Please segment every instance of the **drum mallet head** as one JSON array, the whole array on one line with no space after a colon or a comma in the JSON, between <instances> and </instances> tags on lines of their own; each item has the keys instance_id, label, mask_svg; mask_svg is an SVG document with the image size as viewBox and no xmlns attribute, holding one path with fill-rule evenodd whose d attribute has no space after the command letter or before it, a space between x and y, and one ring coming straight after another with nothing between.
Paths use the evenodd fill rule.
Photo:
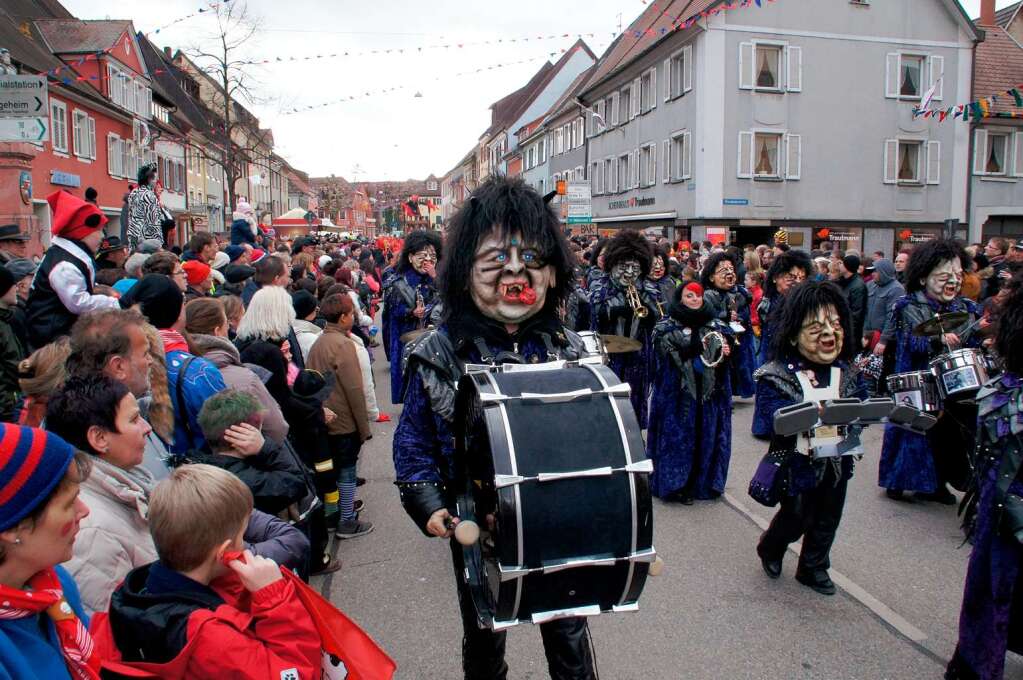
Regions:
<instances>
[{"instance_id":1,"label":"drum mallet head","mask_svg":"<svg viewBox=\"0 0 1023 680\"><path fill-rule=\"evenodd\" d=\"M469 546L474 544L478 541L480 534L480 528L476 522L469 520L461 520L454 528L454 536L457 542L464 546Z\"/></svg>"},{"instance_id":2,"label":"drum mallet head","mask_svg":"<svg viewBox=\"0 0 1023 680\"><path fill-rule=\"evenodd\" d=\"M662 572L664 567L664 562L660 556L656 556L654 560L648 568L648 575L655 577L659 576Z\"/></svg>"}]
</instances>

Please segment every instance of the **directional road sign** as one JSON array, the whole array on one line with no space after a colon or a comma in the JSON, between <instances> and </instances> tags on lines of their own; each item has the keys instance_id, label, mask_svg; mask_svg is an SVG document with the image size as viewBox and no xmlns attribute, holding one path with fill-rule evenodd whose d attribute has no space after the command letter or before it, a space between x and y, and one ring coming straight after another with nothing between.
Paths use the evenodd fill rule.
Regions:
<instances>
[{"instance_id":1,"label":"directional road sign","mask_svg":"<svg viewBox=\"0 0 1023 680\"><path fill-rule=\"evenodd\" d=\"M0 75L0 119L7 118L28 118L48 116L48 103L46 77L25 75Z\"/></svg>"},{"instance_id":2,"label":"directional road sign","mask_svg":"<svg viewBox=\"0 0 1023 680\"><path fill-rule=\"evenodd\" d=\"M0 118L0 141L29 142L42 142L49 139L49 121L48 117L24 118Z\"/></svg>"}]
</instances>

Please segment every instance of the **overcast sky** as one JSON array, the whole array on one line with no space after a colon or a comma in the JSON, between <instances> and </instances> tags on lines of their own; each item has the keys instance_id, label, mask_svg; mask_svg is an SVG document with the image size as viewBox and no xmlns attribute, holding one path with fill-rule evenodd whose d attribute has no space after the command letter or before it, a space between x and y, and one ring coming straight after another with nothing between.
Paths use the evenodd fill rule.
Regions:
<instances>
[{"instance_id":1,"label":"overcast sky","mask_svg":"<svg viewBox=\"0 0 1023 680\"><path fill-rule=\"evenodd\" d=\"M553 60L581 34L599 57L620 25L626 26L646 7L642 0L517 0L510 2L447 0L248 0L250 14L262 18L263 30L244 50L248 58L297 56L403 48L405 53L342 57L304 62L276 64L254 68L258 93L269 101L249 107L274 133L278 153L312 176L335 174L363 180L422 178L431 173L442 176L466 154L489 124L489 104L523 85L548 57ZM142 4L136 0L61 0L72 13L83 19L132 19L137 30L149 32L205 7L209 0L164 0ZM202 43L215 24L209 16L199 15L150 35L155 45L185 49ZM281 115L286 110L396 86L404 89L292 115ZM503 44L416 50L427 46L477 42L504 38ZM525 60L532 61L473 75L455 76L468 70ZM961 0L971 17L979 13L979 0ZM574 37L540 40L535 37L567 34ZM999 9L1015 0L996 0ZM507 42L529 36L530 41Z\"/></svg>"}]
</instances>

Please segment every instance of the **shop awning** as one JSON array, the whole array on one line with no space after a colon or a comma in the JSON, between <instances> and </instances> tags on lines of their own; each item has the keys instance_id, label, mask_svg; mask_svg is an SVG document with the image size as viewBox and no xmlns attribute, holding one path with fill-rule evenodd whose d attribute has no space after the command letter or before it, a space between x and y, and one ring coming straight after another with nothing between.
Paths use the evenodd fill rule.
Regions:
<instances>
[{"instance_id":1,"label":"shop awning","mask_svg":"<svg viewBox=\"0 0 1023 680\"><path fill-rule=\"evenodd\" d=\"M658 220L675 219L677 216L677 211L670 211L670 212L639 214L626 215L607 217L593 217L592 223L609 223Z\"/></svg>"}]
</instances>

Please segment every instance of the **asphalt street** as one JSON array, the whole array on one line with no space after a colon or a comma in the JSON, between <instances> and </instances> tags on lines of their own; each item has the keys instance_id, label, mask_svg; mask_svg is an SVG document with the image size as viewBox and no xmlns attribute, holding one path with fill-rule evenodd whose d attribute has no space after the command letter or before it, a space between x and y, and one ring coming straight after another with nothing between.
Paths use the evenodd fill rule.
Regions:
<instances>
[{"instance_id":1,"label":"asphalt street","mask_svg":"<svg viewBox=\"0 0 1023 680\"><path fill-rule=\"evenodd\" d=\"M725 498L688 507L655 501L655 547L666 563L663 575L648 580L637 613L605 614L589 620L601 680L678 679L939 679L954 648L968 554L954 506L890 501L876 483L882 431L874 427L864 434L865 454L851 482L844 516L832 554L832 575L840 589L834 598L819 595L794 581L796 554L787 554L783 578L773 582L762 572L754 548L761 529L775 512L752 501L745 488L767 446L749 436L753 400L735 401L732 456ZM371 535L335 543L344 565L340 572L314 582L330 599L374 637L397 662L399 679L460 679L461 634L450 555L444 541L423 537L401 508L394 482L391 441L401 406L390 406L387 363L379 350L374 366L378 399L393 422L373 425L374 436L362 449L358 472L369 480L359 491L367 504L362 517L375 525ZM513 679L548 678L538 629L523 624L509 631L507 657ZM1011 654L1005 678L1023 679L1023 661Z\"/></svg>"}]
</instances>

